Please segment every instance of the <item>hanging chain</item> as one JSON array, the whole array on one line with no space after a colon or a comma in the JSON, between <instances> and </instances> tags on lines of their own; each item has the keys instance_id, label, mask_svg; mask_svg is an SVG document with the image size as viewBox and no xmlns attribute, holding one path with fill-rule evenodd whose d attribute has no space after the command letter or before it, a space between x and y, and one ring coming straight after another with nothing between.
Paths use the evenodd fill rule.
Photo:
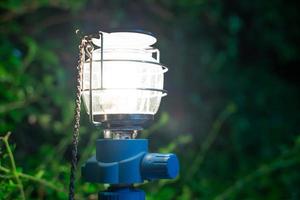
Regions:
<instances>
[{"instance_id":1,"label":"hanging chain","mask_svg":"<svg viewBox=\"0 0 300 200\"><path fill-rule=\"evenodd\" d=\"M75 173L77 168L78 154L79 131L80 129L80 116L81 104L82 84L83 73L82 70L85 59L85 48L88 41L86 37L84 37L81 41L80 45L79 46L79 55L77 67L76 88L75 110L74 119L74 126L72 142L72 153L71 166L70 173L69 194L69 200L74 200L75 188Z\"/></svg>"}]
</instances>

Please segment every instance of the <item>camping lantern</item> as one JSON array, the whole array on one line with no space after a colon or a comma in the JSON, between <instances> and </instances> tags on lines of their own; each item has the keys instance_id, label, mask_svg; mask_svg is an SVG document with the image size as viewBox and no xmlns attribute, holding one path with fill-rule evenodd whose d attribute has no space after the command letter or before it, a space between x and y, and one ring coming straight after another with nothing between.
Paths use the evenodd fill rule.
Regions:
<instances>
[{"instance_id":1,"label":"camping lantern","mask_svg":"<svg viewBox=\"0 0 300 200\"><path fill-rule=\"evenodd\" d=\"M86 110L89 115L91 122L102 127L104 131L104 138L96 141L96 155L90 158L82 167L82 175L85 180L89 182L110 184L110 186L107 190L99 193L99 199L105 200L112 199L118 199L145 200L145 193L141 190L134 188L134 183L141 183L146 180L165 179L171 179L177 176L179 168L178 160L175 154L170 154L148 153L148 139L136 139L137 133L151 122L159 107L161 99L167 92L163 89L164 81L164 74L168 69L159 62L160 56L159 50L151 46L157 41L155 37L149 33L137 31L127 31L125 32L113 32L111 33L99 32L99 37L85 37L86 42L84 47L81 80L81 93Z\"/></svg>"},{"instance_id":2,"label":"camping lantern","mask_svg":"<svg viewBox=\"0 0 300 200\"><path fill-rule=\"evenodd\" d=\"M99 39L93 37L91 43L87 50L88 54L83 67L83 93L82 93L85 106L92 122L97 125L101 124L105 130L104 133L105 138L114 137L130 136L137 135L135 133L140 130L152 120L154 115L158 110L160 103L162 97L166 95L166 91L163 90L164 74L168 69L159 63L159 50L150 46L156 42L156 38L152 35L139 32L119 32L107 33L101 32Z\"/></svg>"}]
</instances>

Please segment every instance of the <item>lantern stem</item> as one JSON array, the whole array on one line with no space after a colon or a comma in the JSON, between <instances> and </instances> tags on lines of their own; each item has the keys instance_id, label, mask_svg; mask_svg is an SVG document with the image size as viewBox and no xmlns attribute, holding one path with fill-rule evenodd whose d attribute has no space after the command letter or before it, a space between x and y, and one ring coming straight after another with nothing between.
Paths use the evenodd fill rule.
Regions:
<instances>
[{"instance_id":1,"label":"lantern stem","mask_svg":"<svg viewBox=\"0 0 300 200\"><path fill-rule=\"evenodd\" d=\"M98 199L105 200L117 199L128 200L145 200L145 194L142 190L134 188L133 185L128 185L120 186L122 185L118 185L114 186L111 186L105 191L99 193Z\"/></svg>"}]
</instances>

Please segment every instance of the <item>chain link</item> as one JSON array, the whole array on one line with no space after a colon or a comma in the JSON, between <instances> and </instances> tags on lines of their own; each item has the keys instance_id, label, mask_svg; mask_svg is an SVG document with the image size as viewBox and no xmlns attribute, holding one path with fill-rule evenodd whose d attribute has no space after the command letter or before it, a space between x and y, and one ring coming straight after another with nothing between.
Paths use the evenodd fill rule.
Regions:
<instances>
[{"instance_id":1,"label":"chain link","mask_svg":"<svg viewBox=\"0 0 300 200\"><path fill-rule=\"evenodd\" d=\"M74 200L75 188L75 173L77 168L78 156L78 144L79 140L80 122L81 99L82 89L82 78L83 74L82 70L85 59L84 54L85 56L85 49L87 42L87 40L85 36L81 41L80 45L79 46L79 55L77 67L76 86L76 92L75 107L74 122L74 126L72 142L72 151L71 166L70 173L69 194L69 200Z\"/></svg>"}]
</instances>

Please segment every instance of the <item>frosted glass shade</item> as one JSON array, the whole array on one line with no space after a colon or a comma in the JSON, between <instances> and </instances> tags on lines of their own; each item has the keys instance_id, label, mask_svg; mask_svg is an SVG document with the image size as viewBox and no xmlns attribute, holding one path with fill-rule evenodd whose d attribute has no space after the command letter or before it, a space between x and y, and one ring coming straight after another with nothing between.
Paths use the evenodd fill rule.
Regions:
<instances>
[{"instance_id":1,"label":"frosted glass shade","mask_svg":"<svg viewBox=\"0 0 300 200\"><path fill-rule=\"evenodd\" d=\"M150 46L157 41L154 37L146 34L127 32L117 32L115 33L105 33L103 37L104 48L103 49L103 76L101 76L101 53L102 49L99 48L93 51L92 74L92 103L93 115L124 114L149 114L154 115L158 110L163 93L164 73L167 69L160 65L158 56L154 59L153 54L158 53L158 49L154 49ZM83 100L89 114L90 112L89 108L90 96L90 61L89 59L84 63L83 72ZM95 45L101 45L97 39L92 39ZM101 81L103 85L101 86Z\"/></svg>"}]
</instances>

